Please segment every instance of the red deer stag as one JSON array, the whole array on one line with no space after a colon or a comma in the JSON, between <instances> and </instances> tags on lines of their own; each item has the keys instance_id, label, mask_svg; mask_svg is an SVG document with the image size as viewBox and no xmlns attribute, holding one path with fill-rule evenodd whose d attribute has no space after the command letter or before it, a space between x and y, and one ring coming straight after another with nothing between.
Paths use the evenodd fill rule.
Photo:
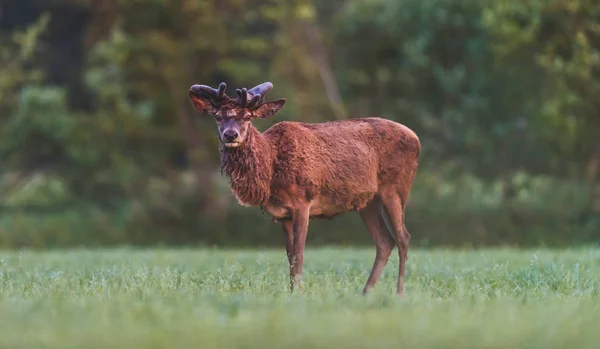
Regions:
<instances>
[{"instance_id":1,"label":"red deer stag","mask_svg":"<svg viewBox=\"0 0 600 349\"><path fill-rule=\"evenodd\" d=\"M189 90L189 97L197 112L214 115L217 124L221 155L221 169L229 178L233 193L242 206L258 206L270 214L275 222L281 222L285 236L285 243L290 269L290 289L303 291L302 276L303 258L309 218L328 218L350 211L358 211L362 220L372 235L376 248L375 261L363 292L365 294L374 287L395 245L399 251L399 273L397 283L397 293L403 296L405 268L410 236L404 224L404 214L409 193L418 168L421 141L413 131L401 124L377 117L368 117L314 124L288 121L276 123L262 134L251 123L253 119L271 117L284 106L285 98L265 103L265 96L274 86L268 81L248 90L244 88L236 90L238 96L235 100L225 95L226 83L221 83L217 89L204 85L193 85Z\"/></svg>"}]
</instances>

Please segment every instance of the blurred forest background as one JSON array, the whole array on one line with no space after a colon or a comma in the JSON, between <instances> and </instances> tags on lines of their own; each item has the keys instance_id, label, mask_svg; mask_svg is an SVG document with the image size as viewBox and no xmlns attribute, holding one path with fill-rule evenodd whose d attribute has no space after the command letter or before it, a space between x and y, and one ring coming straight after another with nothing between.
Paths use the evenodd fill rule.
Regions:
<instances>
[{"instance_id":1,"label":"blurred forest background","mask_svg":"<svg viewBox=\"0 0 600 349\"><path fill-rule=\"evenodd\" d=\"M203 244L223 246L263 246L283 244L281 229L257 208L242 208L235 202L225 177L220 176L217 131L212 117L197 114L186 97L189 85L228 83L228 91L269 81L275 85L269 99L287 97L288 103L275 118L255 122L260 131L281 120L315 122L374 115L396 120L414 129L423 141L422 162L406 213L413 246L510 244L514 246L587 244L600 242L600 2L596 0L267 0L0 0L0 248L32 247L175 244ZM311 221L309 244L371 244L371 237L356 215L345 215L330 221Z\"/></svg>"}]
</instances>

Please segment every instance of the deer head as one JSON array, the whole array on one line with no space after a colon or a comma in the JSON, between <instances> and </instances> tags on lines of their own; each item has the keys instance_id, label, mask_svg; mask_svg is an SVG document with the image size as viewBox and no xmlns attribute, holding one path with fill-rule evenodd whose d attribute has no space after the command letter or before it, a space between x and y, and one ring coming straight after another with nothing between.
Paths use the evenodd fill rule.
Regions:
<instances>
[{"instance_id":1,"label":"deer head","mask_svg":"<svg viewBox=\"0 0 600 349\"><path fill-rule=\"evenodd\" d=\"M248 133L248 128L252 120L256 118L267 118L272 116L280 110L286 102L285 98L269 102L265 102L265 96L273 87L272 83L266 82L256 86L249 90L245 88L235 90L238 96L237 99L231 99L225 92L227 86L223 81L217 89L204 85L192 85L189 90L189 97L192 103L198 112L213 115L215 118L218 128L219 139L224 146L228 148L234 148L243 145Z\"/></svg>"}]
</instances>

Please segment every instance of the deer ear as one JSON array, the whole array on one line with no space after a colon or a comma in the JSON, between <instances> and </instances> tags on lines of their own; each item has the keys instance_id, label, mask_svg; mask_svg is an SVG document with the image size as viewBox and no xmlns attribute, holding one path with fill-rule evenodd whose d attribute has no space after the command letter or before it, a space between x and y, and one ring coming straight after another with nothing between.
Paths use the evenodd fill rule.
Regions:
<instances>
[{"instance_id":1,"label":"deer ear","mask_svg":"<svg viewBox=\"0 0 600 349\"><path fill-rule=\"evenodd\" d=\"M255 110L254 115L259 118L267 118L272 116L278 112L284 105L287 99L283 98L278 100L264 103L260 107Z\"/></svg>"},{"instance_id":2,"label":"deer ear","mask_svg":"<svg viewBox=\"0 0 600 349\"><path fill-rule=\"evenodd\" d=\"M197 111L201 113L212 114L213 114L217 111L215 107L213 105L208 98L201 97L192 91L191 92L190 90L189 95L190 100Z\"/></svg>"}]
</instances>

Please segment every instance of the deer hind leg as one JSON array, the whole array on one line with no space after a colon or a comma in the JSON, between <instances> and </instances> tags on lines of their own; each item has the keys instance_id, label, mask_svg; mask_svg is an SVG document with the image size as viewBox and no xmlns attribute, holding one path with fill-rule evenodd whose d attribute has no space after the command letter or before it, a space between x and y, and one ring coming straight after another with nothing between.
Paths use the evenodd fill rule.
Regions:
<instances>
[{"instance_id":1,"label":"deer hind leg","mask_svg":"<svg viewBox=\"0 0 600 349\"><path fill-rule=\"evenodd\" d=\"M392 250L393 250L395 243L391 236L383 224L380 214L382 208L382 204L379 198L376 198L367 205L364 209L359 212L361 219L371 234L375 244L376 250L375 260L369 277L363 291L363 294L367 294L370 289L374 288L383 270L387 263Z\"/></svg>"},{"instance_id":2,"label":"deer hind leg","mask_svg":"<svg viewBox=\"0 0 600 349\"><path fill-rule=\"evenodd\" d=\"M402 296L404 293L404 288L405 266L407 258L407 254L409 246L410 236L404 224L404 204L396 191L396 190L383 192L381 198L384 208L384 214L386 214L395 235L397 243L399 256L399 269L397 289L398 295Z\"/></svg>"}]
</instances>

